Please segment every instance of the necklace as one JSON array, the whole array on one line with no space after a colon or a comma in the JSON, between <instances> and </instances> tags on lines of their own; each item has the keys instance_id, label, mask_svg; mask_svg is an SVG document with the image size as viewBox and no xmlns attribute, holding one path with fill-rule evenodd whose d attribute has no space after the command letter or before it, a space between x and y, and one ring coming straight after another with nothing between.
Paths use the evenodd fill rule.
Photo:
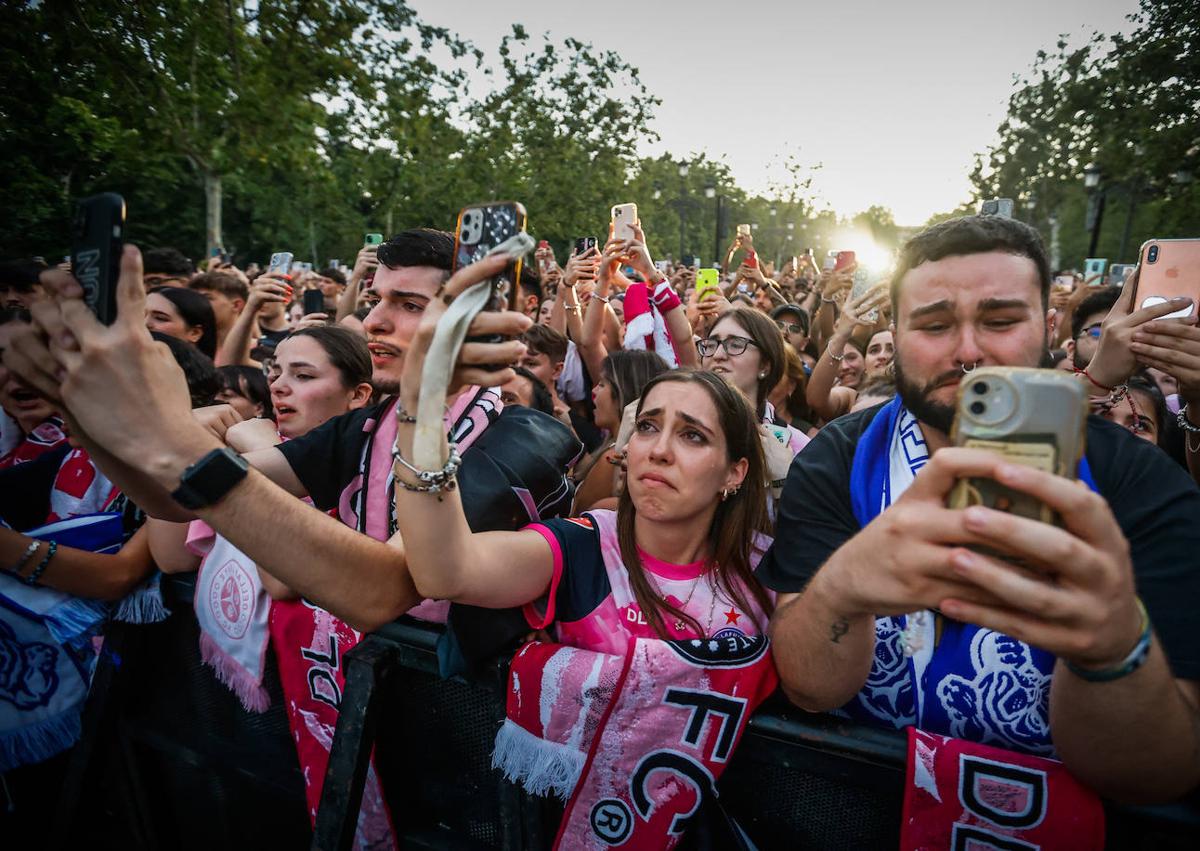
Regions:
<instances>
[{"instance_id":1,"label":"necklace","mask_svg":"<svg viewBox=\"0 0 1200 851\"><path fill-rule=\"evenodd\" d=\"M702 581L709 582L709 574L703 573L694 580L692 588L687 597L679 607L682 611L686 611L688 605L694 596L696 590ZM707 625L707 630L711 630L714 616L718 588L710 583L711 590L710 609ZM686 622L681 618L677 617L674 623L676 631L681 632L687 628ZM704 638L705 629L701 628L701 633ZM659 585L660 596L663 590Z\"/></svg>"}]
</instances>

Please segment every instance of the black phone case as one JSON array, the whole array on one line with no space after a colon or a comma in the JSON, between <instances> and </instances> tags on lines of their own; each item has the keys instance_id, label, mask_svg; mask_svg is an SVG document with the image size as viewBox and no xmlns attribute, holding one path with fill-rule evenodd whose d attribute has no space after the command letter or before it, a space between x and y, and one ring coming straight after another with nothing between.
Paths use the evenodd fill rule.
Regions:
<instances>
[{"instance_id":1,"label":"black phone case","mask_svg":"<svg viewBox=\"0 0 1200 851\"><path fill-rule=\"evenodd\" d=\"M303 298L303 309L305 315L312 313L321 313L325 312L325 302L323 293L317 288L312 290L305 290Z\"/></svg>"},{"instance_id":2,"label":"black phone case","mask_svg":"<svg viewBox=\"0 0 1200 851\"><path fill-rule=\"evenodd\" d=\"M85 301L103 324L110 324L115 320L117 312L116 292L125 225L125 203L123 197L114 193L102 193L83 200L78 205L74 226L71 260L72 273L82 286Z\"/></svg>"},{"instance_id":3,"label":"black phone case","mask_svg":"<svg viewBox=\"0 0 1200 851\"><path fill-rule=\"evenodd\" d=\"M574 245L576 255L581 255L586 252L589 248L598 247L598 241L596 237L582 237L576 239Z\"/></svg>"}]
</instances>

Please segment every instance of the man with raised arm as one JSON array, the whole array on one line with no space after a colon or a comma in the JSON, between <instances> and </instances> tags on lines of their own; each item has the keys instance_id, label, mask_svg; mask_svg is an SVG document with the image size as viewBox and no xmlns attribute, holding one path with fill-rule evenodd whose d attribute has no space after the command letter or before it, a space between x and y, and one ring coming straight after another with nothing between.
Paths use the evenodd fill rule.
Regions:
<instances>
[{"instance_id":1,"label":"man with raised arm","mask_svg":"<svg viewBox=\"0 0 1200 851\"><path fill-rule=\"evenodd\" d=\"M892 283L897 399L827 425L793 464L780 502L776 540L758 572L760 580L781 593L771 632L784 689L795 704L812 711L838 710L867 723L907 727L1024 753L1057 756L1071 775L1105 796L1127 801L1163 801L1179 797L1200 784L1200 642L1192 615L1200 605L1200 491L1168 456L1109 422L1089 417L1085 460L1077 482L1006 462L990 452L948 446L957 385L981 366L1036 367L1044 363L1056 318L1047 305L1049 270L1040 239L1027 225L1000 217L967 217L940 224L911 239L902 252ZM1093 395L1109 395L1136 366L1127 342L1137 326L1180 307L1172 303L1129 313L1127 298L1106 324L1105 337L1081 380ZM989 477L1043 501L1063 518L1062 528L978 506L959 511L946 508L946 495L962 477Z\"/></svg>"}]
</instances>

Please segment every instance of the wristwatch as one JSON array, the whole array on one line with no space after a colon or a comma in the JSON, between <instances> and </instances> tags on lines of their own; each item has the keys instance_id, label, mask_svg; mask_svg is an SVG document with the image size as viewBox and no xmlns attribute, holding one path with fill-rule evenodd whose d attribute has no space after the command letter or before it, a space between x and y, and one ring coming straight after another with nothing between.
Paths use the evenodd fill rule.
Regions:
<instances>
[{"instance_id":1,"label":"wristwatch","mask_svg":"<svg viewBox=\"0 0 1200 851\"><path fill-rule=\"evenodd\" d=\"M227 447L211 451L187 468L182 475L180 486L170 495L184 507L193 510L213 505L222 498L247 475L249 465L242 457Z\"/></svg>"}]
</instances>

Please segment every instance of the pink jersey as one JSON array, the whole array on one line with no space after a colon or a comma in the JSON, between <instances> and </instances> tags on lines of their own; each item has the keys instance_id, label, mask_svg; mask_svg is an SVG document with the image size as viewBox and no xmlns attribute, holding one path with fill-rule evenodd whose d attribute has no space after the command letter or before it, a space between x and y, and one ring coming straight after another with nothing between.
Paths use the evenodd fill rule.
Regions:
<instances>
[{"instance_id":1,"label":"pink jersey","mask_svg":"<svg viewBox=\"0 0 1200 851\"><path fill-rule=\"evenodd\" d=\"M614 510L595 510L579 518L559 519L527 526L547 539L554 556L554 572L546 599L524 607L527 620L535 630L554 624L557 640L568 646L624 656L632 638L658 638L656 633L640 609L620 553ZM743 593L752 610L746 612L727 592L715 588L705 571L705 562L681 565L667 563L640 552L651 582L668 601L690 615L704 628L704 638L716 638L759 635L769 620L748 591ZM687 623L669 614L663 617L669 638L697 638ZM760 535L752 556L754 567L772 541Z\"/></svg>"}]
</instances>

